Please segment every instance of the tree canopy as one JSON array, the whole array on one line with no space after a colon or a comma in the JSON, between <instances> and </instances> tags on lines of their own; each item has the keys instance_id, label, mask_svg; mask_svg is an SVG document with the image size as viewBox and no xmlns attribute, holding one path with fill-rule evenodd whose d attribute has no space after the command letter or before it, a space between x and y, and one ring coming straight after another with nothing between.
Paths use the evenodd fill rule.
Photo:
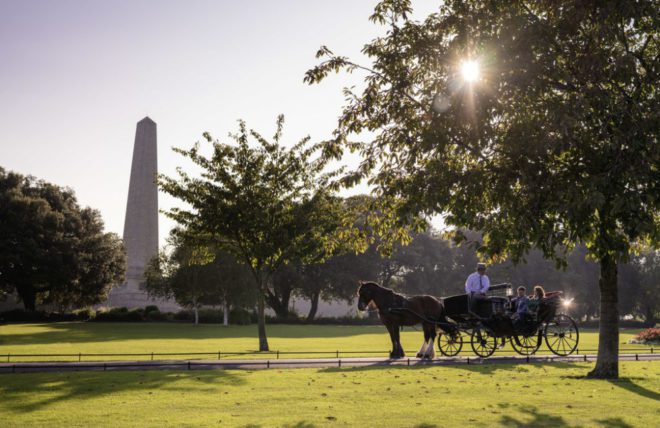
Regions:
<instances>
[{"instance_id":1,"label":"tree canopy","mask_svg":"<svg viewBox=\"0 0 660 428\"><path fill-rule=\"evenodd\" d=\"M660 236L660 171L658 76L660 70L659 9L656 1L620 2L567 1L563 2L447 1L422 22L412 21L409 0L385 0L378 4L370 20L387 27L387 33L362 47L372 64L360 65L323 47L317 53L322 62L307 72L306 82L317 83L334 71L366 71L365 87L358 93L347 90L348 102L340 117L335 137L326 147L327 154L339 157L346 147L360 151L364 159L358 170L344 178L348 185L368 176L382 198L400 200L395 209L403 220L417 213L446 213L446 224L484 232L483 252L495 257L509 255L518 262L534 247L561 264L569 250L582 241L600 266L600 335L598 359L592 377L618 377L617 265L628 258L638 243L657 246ZM467 61L480 67L468 80L460 73ZM372 131L375 137L367 142L353 141L361 131Z\"/></svg>"},{"instance_id":2,"label":"tree canopy","mask_svg":"<svg viewBox=\"0 0 660 428\"><path fill-rule=\"evenodd\" d=\"M218 247L230 253L250 268L257 292L258 324L260 350L268 350L264 313L265 298L269 293L273 275L284 265L295 259L303 262L323 260L327 250L338 246L332 238L338 223L327 219L334 206L329 201L333 187L332 182L338 171L327 171L328 159L320 156L321 144L311 144L309 136L287 148L282 144L283 116L279 116L272 143L255 131L249 130L244 122L239 122L239 132L231 135L233 143L222 143L205 132L204 137L210 145L211 155L204 155L198 143L191 150L174 149L202 169L201 177L194 177L179 169L177 178L159 175L159 184L162 190L188 204L190 209L174 208L167 214L192 233L206 236Z\"/></svg>"},{"instance_id":3,"label":"tree canopy","mask_svg":"<svg viewBox=\"0 0 660 428\"><path fill-rule=\"evenodd\" d=\"M0 288L9 293L17 292L27 310L35 310L36 304L53 304L66 309L84 307L103 302L113 284L123 282L126 260L123 243L116 234L103 232L103 222L99 213L91 208L81 208L78 204L73 191L34 178L0 169Z\"/></svg>"}]
</instances>

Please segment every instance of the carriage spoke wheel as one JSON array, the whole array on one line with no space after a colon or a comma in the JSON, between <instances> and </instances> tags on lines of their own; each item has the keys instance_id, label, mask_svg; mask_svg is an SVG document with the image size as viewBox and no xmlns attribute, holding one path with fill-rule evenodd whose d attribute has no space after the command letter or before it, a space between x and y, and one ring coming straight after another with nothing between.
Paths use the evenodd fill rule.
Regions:
<instances>
[{"instance_id":1,"label":"carriage spoke wheel","mask_svg":"<svg viewBox=\"0 0 660 428\"><path fill-rule=\"evenodd\" d=\"M463 345L463 339L461 333L458 331L451 333L447 333L443 332L438 335L437 341L439 350L444 356L451 357L458 355L462 349Z\"/></svg>"},{"instance_id":2,"label":"carriage spoke wheel","mask_svg":"<svg viewBox=\"0 0 660 428\"><path fill-rule=\"evenodd\" d=\"M527 336L519 335L511 337L510 341L513 348L518 354L523 355L531 355L537 352L542 342L542 338L540 334L535 334L531 336Z\"/></svg>"},{"instance_id":3,"label":"carriage spoke wheel","mask_svg":"<svg viewBox=\"0 0 660 428\"><path fill-rule=\"evenodd\" d=\"M563 314L559 314L546 324L544 331L545 340L548 347L554 354L561 356L566 356L572 354L577 348L579 340L579 333L577 325L573 319Z\"/></svg>"},{"instance_id":4,"label":"carriage spoke wheel","mask_svg":"<svg viewBox=\"0 0 660 428\"><path fill-rule=\"evenodd\" d=\"M490 356L494 353L497 346L497 341L495 337L488 333L485 329L479 328L473 330L471 337L471 346L475 354L483 358L486 358Z\"/></svg>"}]
</instances>

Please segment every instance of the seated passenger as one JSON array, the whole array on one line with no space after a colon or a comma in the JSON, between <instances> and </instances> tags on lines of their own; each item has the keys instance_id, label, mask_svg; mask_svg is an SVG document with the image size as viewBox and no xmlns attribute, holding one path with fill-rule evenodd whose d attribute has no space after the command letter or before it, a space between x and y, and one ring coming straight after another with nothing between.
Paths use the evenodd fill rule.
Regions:
<instances>
[{"instance_id":1,"label":"seated passenger","mask_svg":"<svg viewBox=\"0 0 660 428\"><path fill-rule=\"evenodd\" d=\"M545 297L545 293L544 288L540 285L536 285L534 288L534 292L533 299L538 300L539 300Z\"/></svg>"},{"instance_id":2,"label":"seated passenger","mask_svg":"<svg viewBox=\"0 0 660 428\"><path fill-rule=\"evenodd\" d=\"M519 330L524 326L528 310L529 298L525 294L527 289L523 286L519 286L517 290L517 296L513 300L516 305L516 311L512 317L513 325L514 329Z\"/></svg>"},{"instance_id":3,"label":"seated passenger","mask_svg":"<svg viewBox=\"0 0 660 428\"><path fill-rule=\"evenodd\" d=\"M525 294L527 289L523 286L519 286L517 290L517 296L513 300L516 305L516 311L513 317L516 318L522 318L523 314L527 313L528 309L529 299Z\"/></svg>"},{"instance_id":4,"label":"seated passenger","mask_svg":"<svg viewBox=\"0 0 660 428\"><path fill-rule=\"evenodd\" d=\"M541 285L536 285L534 288L534 293L532 297L528 303L528 311L532 313L536 314L539 308L539 304L540 304L545 295L545 291Z\"/></svg>"}]
</instances>

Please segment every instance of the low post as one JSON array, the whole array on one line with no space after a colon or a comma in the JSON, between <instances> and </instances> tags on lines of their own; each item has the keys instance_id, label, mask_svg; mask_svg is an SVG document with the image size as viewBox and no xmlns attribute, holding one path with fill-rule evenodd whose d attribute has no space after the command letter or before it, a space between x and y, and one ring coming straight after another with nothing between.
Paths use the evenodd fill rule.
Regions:
<instances>
[{"instance_id":1,"label":"low post","mask_svg":"<svg viewBox=\"0 0 660 428\"><path fill-rule=\"evenodd\" d=\"M10 360L10 353L8 353L7 356L7 361L9 364Z\"/></svg>"},{"instance_id":2,"label":"low post","mask_svg":"<svg viewBox=\"0 0 660 428\"><path fill-rule=\"evenodd\" d=\"M341 368L341 360L338 360L338 367Z\"/></svg>"},{"instance_id":3,"label":"low post","mask_svg":"<svg viewBox=\"0 0 660 428\"><path fill-rule=\"evenodd\" d=\"M279 359L279 356L280 352L281 351L277 350L276 355L277 355L276 359Z\"/></svg>"},{"instance_id":4,"label":"low post","mask_svg":"<svg viewBox=\"0 0 660 428\"><path fill-rule=\"evenodd\" d=\"M339 358L339 352L337 349L336 354L336 358Z\"/></svg>"},{"instance_id":5,"label":"low post","mask_svg":"<svg viewBox=\"0 0 660 428\"><path fill-rule=\"evenodd\" d=\"M188 370L191 370L191 363L189 360L187 364Z\"/></svg>"},{"instance_id":6,"label":"low post","mask_svg":"<svg viewBox=\"0 0 660 428\"><path fill-rule=\"evenodd\" d=\"M152 351L151 356L151 361L155 360L154 359L154 354Z\"/></svg>"},{"instance_id":7,"label":"low post","mask_svg":"<svg viewBox=\"0 0 660 428\"><path fill-rule=\"evenodd\" d=\"M270 368L270 360L267 360L267 368Z\"/></svg>"},{"instance_id":8,"label":"low post","mask_svg":"<svg viewBox=\"0 0 660 428\"><path fill-rule=\"evenodd\" d=\"M81 355L83 354L79 353L79 363L81 360Z\"/></svg>"},{"instance_id":9,"label":"low post","mask_svg":"<svg viewBox=\"0 0 660 428\"><path fill-rule=\"evenodd\" d=\"M221 358L221 352L219 349L218 354L218 360L222 359Z\"/></svg>"}]
</instances>

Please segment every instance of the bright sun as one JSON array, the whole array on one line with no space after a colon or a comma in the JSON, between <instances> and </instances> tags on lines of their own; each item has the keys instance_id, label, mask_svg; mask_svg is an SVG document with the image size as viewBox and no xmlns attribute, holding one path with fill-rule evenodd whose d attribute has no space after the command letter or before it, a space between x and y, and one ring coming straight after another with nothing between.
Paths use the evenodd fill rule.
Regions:
<instances>
[{"instance_id":1,"label":"bright sun","mask_svg":"<svg viewBox=\"0 0 660 428\"><path fill-rule=\"evenodd\" d=\"M461 63L461 73L464 80L468 82L473 82L479 79L479 63L475 60L467 60Z\"/></svg>"}]
</instances>

